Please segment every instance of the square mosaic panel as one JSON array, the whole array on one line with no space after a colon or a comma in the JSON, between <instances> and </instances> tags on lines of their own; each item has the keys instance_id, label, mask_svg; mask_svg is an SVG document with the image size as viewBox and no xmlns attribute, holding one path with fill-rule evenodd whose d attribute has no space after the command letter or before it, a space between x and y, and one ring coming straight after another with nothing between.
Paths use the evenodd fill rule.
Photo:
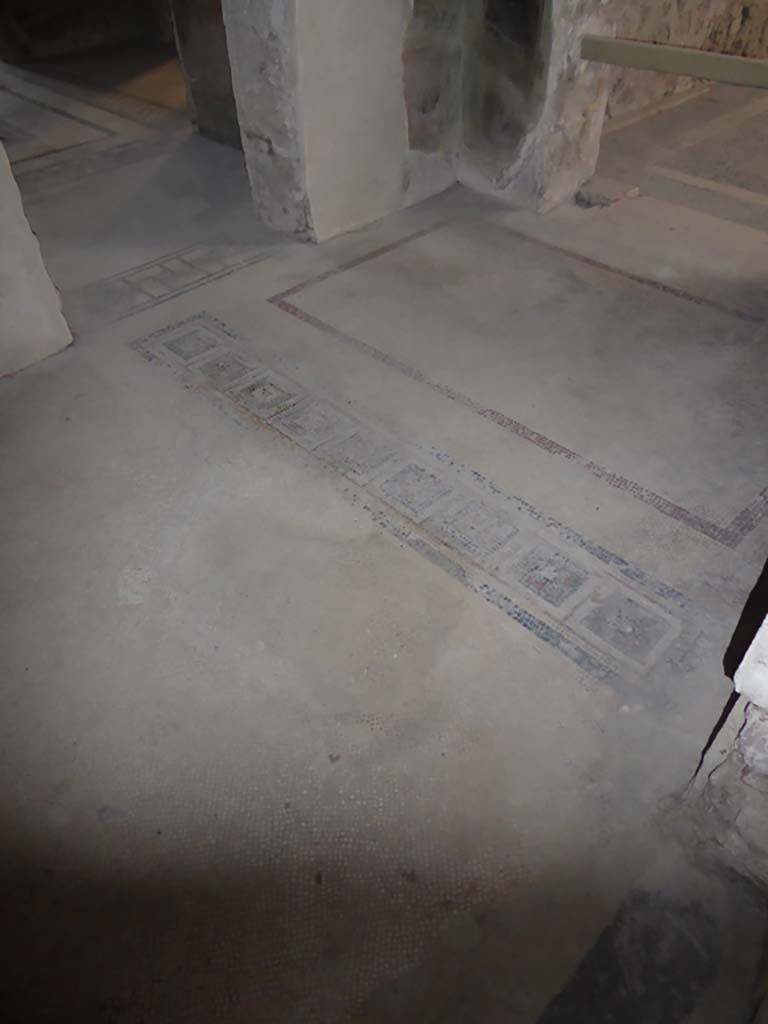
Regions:
<instances>
[{"instance_id":1,"label":"square mosaic panel","mask_svg":"<svg viewBox=\"0 0 768 1024\"><path fill-rule=\"evenodd\" d=\"M246 366L240 358L231 352L222 352L220 355L202 365L200 369L202 373L215 388L226 390L236 381L250 372L253 367Z\"/></svg>"},{"instance_id":2,"label":"square mosaic panel","mask_svg":"<svg viewBox=\"0 0 768 1024\"><path fill-rule=\"evenodd\" d=\"M590 610L582 621L583 625L595 635L627 657L638 662L645 660L670 631L672 625L663 618L630 597L619 593L614 593Z\"/></svg>"},{"instance_id":3,"label":"square mosaic panel","mask_svg":"<svg viewBox=\"0 0 768 1024\"><path fill-rule=\"evenodd\" d=\"M205 327L201 326L185 331L164 342L162 346L184 363L189 363L207 353L214 351L219 345L216 336Z\"/></svg>"},{"instance_id":4,"label":"square mosaic panel","mask_svg":"<svg viewBox=\"0 0 768 1024\"><path fill-rule=\"evenodd\" d=\"M554 607L560 607L583 587L589 578L589 573L559 550L545 543L539 543L529 550L517 564L512 568L511 573L517 581L544 601Z\"/></svg>"},{"instance_id":5,"label":"square mosaic panel","mask_svg":"<svg viewBox=\"0 0 768 1024\"><path fill-rule=\"evenodd\" d=\"M175 256L160 261L157 265L157 273L163 280L167 282L173 291L179 291L190 285L203 281L209 275L204 268L192 266L181 257Z\"/></svg>"},{"instance_id":6,"label":"square mosaic panel","mask_svg":"<svg viewBox=\"0 0 768 1024\"><path fill-rule=\"evenodd\" d=\"M146 270L126 276L126 280L130 285L146 295L148 299L157 299L166 297L173 293L173 289L167 282L162 280L158 273L157 268L154 266Z\"/></svg>"},{"instance_id":7,"label":"square mosaic panel","mask_svg":"<svg viewBox=\"0 0 768 1024\"><path fill-rule=\"evenodd\" d=\"M297 403L303 396L303 391L300 387L281 375L269 371L244 384L240 383L229 389L228 394L237 402L259 417L268 418Z\"/></svg>"},{"instance_id":8,"label":"square mosaic panel","mask_svg":"<svg viewBox=\"0 0 768 1024\"><path fill-rule=\"evenodd\" d=\"M426 469L412 462L379 485L380 492L395 505L411 516L419 519L424 518L435 503L450 493L451 489L448 485Z\"/></svg>"},{"instance_id":9,"label":"square mosaic panel","mask_svg":"<svg viewBox=\"0 0 768 1024\"><path fill-rule=\"evenodd\" d=\"M322 445L349 437L359 429L358 422L340 412L330 403L321 398L303 403L275 416L272 421L281 431L310 451Z\"/></svg>"},{"instance_id":10,"label":"square mosaic panel","mask_svg":"<svg viewBox=\"0 0 768 1024\"><path fill-rule=\"evenodd\" d=\"M339 471L352 477L362 483L368 482L377 472L398 455L395 449L370 431L363 428L354 435L339 442L323 445L319 450Z\"/></svg>"},{"instance_id":11,"label":"square mosaic panel","mask_svg":"<svg viewBox=\"0 0 768 1024\"><path fill-rule=\"evenodd\" d=\"M428 531L450 546L474 558L482 560L489 559L509 540L519 531L510 517L502 510L494 508L479 500L470 500L438 512L426 522Z\"/></svg>"}]
</instances>

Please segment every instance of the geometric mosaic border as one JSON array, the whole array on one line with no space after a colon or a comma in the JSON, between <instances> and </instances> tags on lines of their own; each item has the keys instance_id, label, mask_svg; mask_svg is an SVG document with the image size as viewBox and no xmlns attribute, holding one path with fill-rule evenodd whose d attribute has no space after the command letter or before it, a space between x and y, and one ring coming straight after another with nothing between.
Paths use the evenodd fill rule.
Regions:
<instances>
[{"instance_id":1,"label":"geometric mosaic border","mask_svg":"<svg viewBox=\"0 0 768 1024\"><path fill-rule=\"evenodd\" d=\"M100 279L78 289L73 289L65 293L68 308L74 316L80 308L87 311L89 323L112 323L151 308L201 286L223 278L234 272L262 261L271 255L272 249L230 243L205 242L192 245L107 278Z\"/></svg>"},{"instance_id":2,"label":"geometric mosaic border","mask_svg":"<svg viewBox=\"0 0 768 1024\"><path fill-rule=\"evenodd\" d=\"M669 671L687 671L700 634L684 596L623 559L500 488L443 452L425 449L399 438L317 394L254 354L255 341L242 339L212 315L202 312L131 342L131 347L151 363L166 365L224 405L238 420L278 431L356 485L348 490L352 500L360 502L377 524L449 574L597 680L628 696L659 704L669 702ZM659 669L664 683L655 681Z\"/></svg>"}]
</instances>

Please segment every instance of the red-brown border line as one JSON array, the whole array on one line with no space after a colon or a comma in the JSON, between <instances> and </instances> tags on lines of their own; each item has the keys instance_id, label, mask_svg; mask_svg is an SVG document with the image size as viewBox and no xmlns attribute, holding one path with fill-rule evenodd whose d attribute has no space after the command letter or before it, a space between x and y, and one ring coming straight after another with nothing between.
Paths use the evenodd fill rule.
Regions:
<instances>
[{"instance_id":1,"label":"red-brown border line","mask_svg":"<svg viewBox=\"0 0 768 1024\"><path fill-rule=\"evenodd\" d=\"M546 452L579 466L604 483L653 508L658 512L727 547L735 549L768 513L768 487L764 488L748 506L734 517L728 525L722 526L688 510L638 483L608 469L499 411L486 407L469 396L444 384L431 380L419 370L385 353L364 341L339 330L320 318L303 310L290 300L305 290L394 251L445 226L444 221L405 236L303 281L270 297L268 301L282 311L422 384L444 396L465 406L484 418ZM515 237L591 267L692 303L709 307L749 322L762 322L748 313L612 266L510 229Z\"/></svg>"}]
</instances>

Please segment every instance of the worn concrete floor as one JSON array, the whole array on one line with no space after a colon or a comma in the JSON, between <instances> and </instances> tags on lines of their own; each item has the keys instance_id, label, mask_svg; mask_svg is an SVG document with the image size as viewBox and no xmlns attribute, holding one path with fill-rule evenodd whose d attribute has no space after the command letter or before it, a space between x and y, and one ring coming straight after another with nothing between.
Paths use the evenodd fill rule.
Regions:
<instances>
[{"instance_id":1,"label":"worn concrete floor","mask_svg":"<svg viewBox=\"0 0 768 1024\"><path fill-rule=\"evenodd\" d=\"M751 889L693 866L685 841L659 824L686 784L730 690L719 661L768 547L765 364L768 191L755 179L725 194L716 157L711 187L662 176L628 157L652 135L674 169L685 129L714 152L736 123L765 132L768 101L721 90L606 137L599 185L619 193L639 184L644 195L602 207L565 207L539 219L456 190L368 229L313 249L271 235L253 220L239 153L191 136L179 115L127 97L98 97L5 68L0 73L0 116L27 209L78 340L70 350L0 384L2 651L0 798L5 952L0 990L5 1019L16 1021L459 1022L694 1024L746 1020L765 930L765 906Z\"/></svg>"}]
</instances>

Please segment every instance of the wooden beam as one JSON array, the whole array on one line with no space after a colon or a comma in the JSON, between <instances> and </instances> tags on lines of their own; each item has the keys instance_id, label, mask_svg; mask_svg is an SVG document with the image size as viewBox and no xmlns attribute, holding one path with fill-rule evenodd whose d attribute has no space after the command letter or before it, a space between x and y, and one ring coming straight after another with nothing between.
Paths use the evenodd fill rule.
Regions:
<instances>
[{"instance_id":1,"label":"wooden beam","mask_svg":"<svg viewBox=\"0 0 768 1024\"><path fill-rule=\"evenodd\" d=\"M692 77L741 86L768 89L768 61L663 44L648 43L616 38L586 35L582 38L581 53L582 59L626 67Z\"/></svg>"}]
</instances>

